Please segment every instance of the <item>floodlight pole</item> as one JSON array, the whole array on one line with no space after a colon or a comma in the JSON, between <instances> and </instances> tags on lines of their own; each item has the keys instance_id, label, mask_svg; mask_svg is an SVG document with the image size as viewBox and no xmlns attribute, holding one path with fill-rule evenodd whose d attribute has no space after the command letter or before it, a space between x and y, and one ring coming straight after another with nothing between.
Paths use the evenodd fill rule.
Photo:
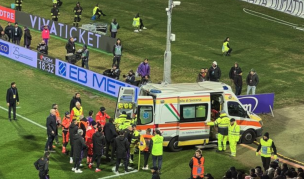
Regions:
<instances>
[{"instance_id":1,"label":"floodlight pole","mask_svg":"<svg viewBox=\"0 0 304 179\"><path fill-rule=\"evenodd\" d=\"M163 81L166 83L170 84L171 82L171 39L170 41L171 33L171 25L172 13L173 5L172 7L173 0L169 0L168 4L168 8L166 9L168 18L167 27L167 35L166 50L164 54L164 72Z\"/></svg>"}]
</instances>

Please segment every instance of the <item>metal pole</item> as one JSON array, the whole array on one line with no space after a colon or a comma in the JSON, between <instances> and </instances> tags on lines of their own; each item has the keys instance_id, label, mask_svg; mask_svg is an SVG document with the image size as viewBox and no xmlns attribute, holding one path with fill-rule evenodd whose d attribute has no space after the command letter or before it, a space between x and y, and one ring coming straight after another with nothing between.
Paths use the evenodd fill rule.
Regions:
<instances>
[{"instance_id":1,"label":"metal pole","mask_svg":"<svg viewBox=\"0 0 304 179\"><path fill-rule=\"evenodd\" d=\"M163 81L166 83L170 84L171 82L171 42L170 38L171 34L171 27L172 9L172 4L173 0L169 0L168 4L168 8L169 10L167 12L168 19L167 28L167 35L166 50L164 56L164 72Z\"/></svg>"}]
</instances>

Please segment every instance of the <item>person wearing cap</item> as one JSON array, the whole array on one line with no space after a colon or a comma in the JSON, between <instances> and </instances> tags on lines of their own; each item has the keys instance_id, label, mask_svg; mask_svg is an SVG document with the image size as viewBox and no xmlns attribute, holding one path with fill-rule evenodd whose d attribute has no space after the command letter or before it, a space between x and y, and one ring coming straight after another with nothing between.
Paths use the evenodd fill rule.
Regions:
<instances>
[{"instance_id":1,"label":"person wearing cap","mask_svg":"<svg viewBox=\"0 0 304 179\"><path fill-rule=\"evenodd\" d=\"M21 28L19 27L17 22L16 21L13 31L13 43L19 45L20 45L20 43L23 33Z\"/></svg>"},{"instance_id":2,"label":"person wearing cap","mask_svg":"<svg viewBox=\"0 0 304 179\"><path fill-rule=\"evenodd\" d=\"M110 117L109 122L106 123L104 127L104 131L106 142L106 148L105 155L107 160L110 161L110 159L113 163L114 159L114 150L112 150L111 151L111 160L109 157L109 153L108 155L110 147L110 145L112 149L113 149L114 141L115 137L117 137L117 133L115 127L114 123L113 125L114 120L111 118Z\"/></svg>"},{"instance_id":3,"label":"person wearing cap","mask_svg":"<svg viewBox=\"0 0 304 179\"><path fill-rule=\"evenodd\" d=\"M77 134L74 135L73 147L74 149L73 155L74 167L71 169L76 173L80 173L84 172L79 169L81 163L82 155L82 151L87 148L87 147L82 136L83 135L83 131L82 129L78 129Z\"/></svg>"},{"instance_id":4,"label":"person wearing cap","mask_svg":"<svg viewBox=\"0 0 304 179\"><path fill-rule=\"evenodd\" d=\"M247 86L247 95L249 95L250 91L252 91L252 95L255 95L256 88L259 82L259 78L254 69L251 69L251 70L247 76L246 80Z\"/></svg>"},{"instance_id":5,"label":"person wearing cap","mask_svg":"<svg viewBox=\"0 0 304 179\"><path fill-rule=\"evenodd\" d=\"M73 148L74 144L73 146L74 141L74 137L77 133L78 129L78 127L76 119L73 119L69 128L69 136L71 149L70 154L70 164L74 163L73 162L73 160L74 146Z\"/></svg>"},{"instance_id":6,"label":"person wearing cap","mask_svg":"<svg viewBox=\"0 0 304 179\"><path fill-rule=\"evenodd\" d=\"M100 107L100 111L96 114L96 121L98 125L99 126L100 126L104 127L106 123L106 119L110 119L110 117L106 112L106 108L104 107Z\"/></svg>"},{"instance_id":7,"label":"person wearing cap","mask_svg":"<svg viewBox=\"0 0 304 179\"><path fill-rule=\"evenodd\" d=\"M102 128L100 127L98 127L98 131L97 132L93 134L92 140L93 142L93 157L90 164L89 163L89 168L91 169L95 160L97 160L97 165L95 171L96 172L100 172L101 170L99 169L102 153L103 155L103 150L106 142L105 140L105 136L103 134Z\"/></svg>"},{"instance_id":8,"label":"person wearing cap","mask_svg":"<svg viewBox=\"0 0 304 179\"><path fill-rule=\"evenodd\" d=\"M259 144L256 152L256 156L261 155L261 158L263 165L265 171L269 168L271 160L272 153L273 151L273 157L276 161L277 157L277 152L276 147L272 139L269 138L269 134L270 133L266 132L263 137L263 138L260 139L260 144Z\"/></svg>"},{"instance_id":9,"label":"person wearing cap","mask_svg":"<svg viewBox=\"0 0 304 179\"><path fill-rule=\"evenodd\" d=\"M130 70L127 76L124 76L125 80L125 82L133 85L135 82L135 75L133 71L134 70Z\"/></svg>"},{"instance_id":10,"label":"person wearing cap","mask_svg":"<svg viewBox=\"0 0 304 179\"><path fill-rule=\"evenodd\" d=\"M155 136L153 137L152 138L150 142L149 151L152 155L153 165L153 167L157 167L156 165L156 161L158 161L158 170L160 174L161 172L162 163L163 147L163 142L164 138L165 137L161 136L161 132L157 129L155 132Z\"/></svg>"},{"instance_id":11,"label":"person wearing cap","mask_svg":"<svg viewBox=\"0 0 304 179\"><path fill-rule=\"evenodd\" d=\"M123 48L123 47L121 43L121 40L118 38L114 46L113 47L113 60L112 67L115 63L117 66L118 69L120 64Z\"/></svg>"},{"instance_id":12,"label":"person wearing cap","mask_svg":"<svg viewBox=\"0 0 304 179\"><path fill-rule=\"evenodd\" d=\"M158 170L159 172L158 167L154 166L156 167L152 167L151 170L152 175L152 179L160 179L159 173Z\"/></svg>"},{"instance_id":13,"label":"person wearing cap","mask_svg":"<svg viewBox=\"0 0 304 179\"><path fill-rule=\"evenodd\" d=\"M46 179L50 178L49 175L49 166L48 168L49 162L49 158L50 154L49 152L45 152L43 157L39 158L34 164L35 167L38 171L39 169L39 178L42 179Z\"/></svg>"},{"instance_id":14,"label":"person wearing cap","mask_svg":"<svg viewBox=\"0 0 304 179\"><path fill-rule=\"evenodd\" d=\"M242 72L241 70L237 70L236 75L234 75L234 79L235 91L235 95L240 95L242 90L243 81L242 80Z\"/></svg>"},{"instance_id":15,"label":"person wearing cap","mask_svg":"<svg viewBox=\"0 0 304 179\"><path fill-rule=\"evenodd\" d=\"M111 23L110 28L111 36L112 38L116 38L116 37L118 30L120 27L115 18L114 18Z\"/></svg>"},{"instance_id":16,"label":"person wearing cap","mask_svg":"<svg viewBox=\"0 0 304 179\"><path fill-rule=\"evenodd\" d=\"M61 124L62 128L62 136L63 140L62 145L62 152L64 155L67 151L66 150L67 145L69 141L69 128L71 124L70 116L70 112L67 111L66 113L65 111L65 115L63 119Z\"/></svg>"},{"instance_id":17,"label":"person wearing cap","mask_svg":"<svg viewBox=\"0 0 304 179\"><path fill-rule=\"evenodd\" d=\"M135 148L138 147L138 143L140 139L140 134L138 130L136 129L136 125L134 124L133 123L132 128L133 132L130 146L130 156L129 163L131 163L132 165L134 158Z\"/></svg>"},{"instance_id":18,"label":"person wearing cap","mask_svg":"<svg viewBox=\"0 0 304 179\"><path fill-rule=\"evenodd\" d=\"M115 174L119 174L118 169L118 168L120 164L121 160L124 160L124 164L125 172L128 172L128 168L127 153L128 153L130 144L127 139L124 135L124 131L120 131L119 134L119 136L115 138L114 143L113 151L114 150L116 154L116 164L115 171L114 169Z\"/></svg>"},{"instance_id":19,"label":"person wearing cap","mask_svg":"<svg viewBox=\"0 0 304 179\"><path fill-rule=\"evenodd\" d=\"M120 124L121 126L125 121L127 117L126 111L122 111L122 115L121 113L118 118L116 118L114 122L115 122L116 129L118 132L120 128Z\"/></svg>"},{"instance_id":20,"label":"person wearing cap","mask_svg":"<svg viewBox=\"0 0 304 179\"><path fill-rule=\"evenodd\" d=\"M92 163L93 151L93 135L95 134L97 126L97 123L94 121L93 121L90 123L92 124L87 127L86 132L85 139L88 150L87 151L87 164Z\"/></svg>"},{"instance_id":21,"label":"person wearing cap","mask_svg":"<svg viewBox=\"0 0 304 179\"><path fill-rule=\"evenodd\" d=\"M86 67L84 68L89 69L88 63L89 59L89 51L87 47L87 45L83 45L82 56L81 54L82 63L82 67Z\"/></svg>"},{"instance_id":22,"label":"person wearing cap","mask_svg":"<svg viewBox=\"0 0 304 179\"><path fill-rule=\"evenodd\" d=\"M74 106L73 109L71 111L70 115L71 119L76 119L78 123L79 121L80 123L80 119L82 119L81 116L83 116L83 109L80 103L80 102L77 101L75 104L75 108Z\"/></svg>"},{"instance_id":23,"label":"person wearing cap","mask_svg":"<svg viewBox=\"0 0 304 179\"><path fill-rule=\"evenodd\" d=\"M73 10L75 15L73 25L74 26L78 27L80 20L81 22L81 19L82 9L83 11L82 7L81 7L79 2L78 1L75 8L74 6L74 10Z\"/></svg>"},{"instance_id":24,"label":"person wearing cap","mask_svg":"<svg viewBox=\"0 0 304 179\"><path fill-rule=\"evenodd\" d=\"M222 53L226 55L226 56L230 56L230 55L232 51L232 49L229 44L230 38L228 37L227 36L223 43L222 49Z\"/></svg>"},{"instance_id":25,"label":"person wearing cap","mask_svg":"<svg viewBox=\"0 0 304 179\"><path fill-rule=\"evenodd\" d=\"M216 121L210 122L204 122L209 126L218 126L218 149L215 151L220 152L221 152L226 150L226 146L228 134L228 127L230 122L230 118L227 115L224 109L220 113L220 117L215 120Z\"/></svg>"},{"instance_id":26,"label":"person wearing cap","mask_svg":"<svg viewBox=\"0 0 304 179\"><path fill-rule=\"evenodd\" d=\"M202 178L204 178L204 164L205 160L203 156L202 155L202 151L198 149L198 150L195 151L195 154L191 159L189 163L189 167L191 168L191 179L195 179L199 177Z\"/></svg>"},{"instance_id":27,"label":"person wearing cap","mask_svg":"<svg viewBox=\"0 0 304 179\"><path fill-rule=\"evenodd\" d=\"M24 28L24 47L30 49L31 42L32 38L30 31L25 25Z\"/></svg>"},{"instance_id":28,"label":"person wearing cap","mask_svg":"<svg viewBox=\"0 0 304 179\"><path fill-rule=\"evenodd\" d=\"M58 21L58 17L60 16L60 12L58 6L57 8L57 4L54 4L52 9L51 10L51 14L53 22L54 21Z\"/></svg>"},{"instance_id":29,"label":"person wearing cap","mask_svg":"<svg viewBox=\"0 0 304 179\"><path fill-rule=\"evenodd\" d=\"M15 0L15 4L16 8L17 11L21 11L22 9L22 1L24 0Z\"/></svg>"},{"instance_id":30,"label":"person wearing cap","mask_svg":"<svg viewBox=\"0 0 304 179\"><path fill-rule=\"evenodd\" d=\"M18 91L16 87L16 83L12 81L11 86L8 90L7 88L6 100L8 108L8 118L10 122L11 120L11 110L13 107L13 119L16 120L17 120L16 115L16 105L19 105L19 96Z\"/></svg>"},{"instance_id":31,"label":"person wearing cap","mask_svg":"<svg viewBox=\"0 0 304 179\"><path fill-rule=\"evenodd\" d=\"M230 119L230 124L228 128L228 133L229 145L231 153L232 158L233 157L236 157L236 150L237 142L239 141L240 137L240 126L238 125L237 124L236 120L233 118Z\"/></svg>"},{"instance_id":32,"label":"person wearing cap","mask_svg":"<svg viewBox=\"0 0 304 179\"><path fill-rule=\"evenodd\" d=\"M229 72L229 79L230 79L232 84L234 84L234 78L237 74L238 71L241 71L241 68L240 68L238 63L236 62L235 61L234 66L232 66Z\"/></svg>"},{"instance_id":33,"label":"person wearing cap","mask_svg":"<svg viewBox=\"0 0 304 179\"><path fill-rule=\"evenodd\" d=\"M210 81L214 81L219 82L221 75L221 70L218 66L216 61L214 61L208 71L209 75L209 77Z\"/></svg>"}]
</instances>

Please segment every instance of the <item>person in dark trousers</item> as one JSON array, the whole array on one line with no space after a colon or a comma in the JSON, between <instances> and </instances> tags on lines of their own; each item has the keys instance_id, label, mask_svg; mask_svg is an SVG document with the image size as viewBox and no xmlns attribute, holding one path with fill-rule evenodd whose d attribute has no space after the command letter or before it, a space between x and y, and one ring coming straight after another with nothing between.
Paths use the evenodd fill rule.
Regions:
<instances>
[{"instance_id":1,"label":"person in dark trousers","mask_svg":"<svg viewBox=\"0 0 304 179\"><path fill-rule=\"evenodd\" d=\"M241 70L237 70L236 75L234 75L234 79L235 91L235 95L240 95L242 90L242 83L243 85L242 78L242 72Z\"/></svg>"},{"instance_id":2,"label":"person in dark trousers","mask_svg":"<svg viewBox=\"0 0 304 179\"><path fill-rule=\"evenodd\" d=\"M77 121L76 119L73 119L71 124L69 128L69 137L71 149L70 154L70 164L74 163L73 162L73 160L74 146L73 148L74 144L73 146L74 141L74 137L77 133L78 130Z\"/></svg>"},{"instance_id":3,"label":"person in dark trousers","mask_svg":"<svg viewBox=\"0 0 304 179\"><path fill-rule=\"evenodd\" d=\"M9 42L13 41L13 32L14 28L11 24L11 22L8 22L8 24L5 28L5 33L9 38Z\"/></svg>"},{"instance_id":4,"label":"person in dark trousers","mask_svg":"<svg viewBox=\"0 0 304 179\"><path fill-rule=\"evenodd\" d=\"M101 170L99 169L102 153L103 155L103 150L106 142L105 137L103 134L102 127L99 127L98 130L98 132L94 133L92 138L93 142L93 157L92 162L95 162L93 161L97 160L97 165L95 171L96 172L100 172ZM92 168L93 163L91 163L89 164L89 168Z\"/></svg>"},{"instance_id":5,"label":"person in dark trousers","mask_svg":"<svg viewBox=\"0 0 304 179\"><path fill-rule=\"evenodd\" d=\"M116 64L115 63L111 69L108 69L103 72L103 75L107 76L111 78L116 79L118 80L120 76L120 70L118 69Z\"/></svg>"},{"instance_id":6,"label":"person in dark trousers","mask_svg":"<svg viewBox=\"0 0 304 179\"><path fill-rule=\"evenodd\" d=\"M24 28L24 47L30 49L31 42L32 38L30 31L25 25Z\"/></svg>"},{"instance_id":7,"label":"person in dark trousers","mask_svg":"<svg viewBox=\"0 0 304 179\"><path fill-rule=\"evenodd\" d=\"M224 40L222 48L222 52L227 56L231 56L230 55L232 51L232 49L229 44L230 38L228 37Z\"/></svg>"},{"instance_id":8,"label":"person in dark trousers","mask_svg":"<svg viewBox=\"0 0 304 179\"><path fill-rule=\"evenodd\" d=\"M195 154L191 159L189 163L189 167L191 168L191 177L190 177L191 179L198 178L198 177L203 178L204 176L204 164L205 160L203 156L202 157L202 152L201 150L197 150L196 149Z\"/></svg>"},{"instance_id":9,"label":"person in dark trousers","mask_svg":"<svg viewBox=\"0 0 304 179\"><path fill-rule=\"evenodd\" d=\"M113 57L114 55L113 60L112 67L115 63L117 66L118 69L119 67L119 66L121 59L123 47L122 48L121 40L119 39L117 39L117 41L115 45L113 47Z\"/></svg>"},{"instance_id":10,"label":"person in dark trousers","mask_svg":"<svg viewBox=\"0 0 304 179\"><path fill-rule=\"evenodd\" d=\"M161 137L161 132L158 130L155 131L155 136L153 137L152 138L149 145L149 152L152 154L153 166L154 167L158 166L159 172L160 174L161 172L162 163L163 155L163 145L162 147L164 137L162 135ZM156 160L158 163L158 165L156 165Z\"/></svg>"},{"instance_id":11,"label":"person in dark trousers","mask_svg":"<svg viewBox=\"0 0 304 179\"><path fill-rule=\"evenodd\" d=\"M127 76L124 75L123 77L125 78L125 82L130 84L134 85L135 81L135 75L133 71L134 70L130 70Z\"/></svg>"},{"instance_id":12,"label":"person in dark trousers","mask_svg":"<svg viewBox=\"0 0 304 179\"><path fill-rule=\"evenodd\" d=\"M148 29L144 26L142 18L141 19L139 13L137 13L135 17L135 18L139 18L140 23L139 30L140 31Z\"/></svg>"},{"instance_id":13,"label":"person in dark trousers","mask_svg":"<svg viewBox=\"0 0 304 179\"><path fill-rule=\"evenodd\" d=\"M114 162L114 149L113 151L114 145L114 141L117 136L117 132L116 131L114 123L113 125L114 120L111 118L110 118L108 123L106 123L104 127L104 131L106 142L106 148L105 155L107 160L113 162ZM110 145L112 149L111 152L111 158L109 158L109 153Z\"/></svg>"},{"instance_id":14,"label":"person in dark trousers","mask_svg":"<svg viewBox=\"0 0 304 179\"><path fill-rule=\"evenodd\" d=\"M22 9L22 0L15 0L15 4L16 8L17 11L21 11Z\"/></svg>"},{"instance_id":15,"label":"person in dark trousers","mask_svg":"<svg viewBox=\"0 0 304 179\"><path fill-rule=\"evenodd\" d=\"M82 63L82 67L86 67L84 68L89 69L88 63L89 59L89 51L87 47L87 45L83 45L82 56L81 55Z\"/></svg>"},{"instance_id":16,"label":"person in dark trousers","mask_svg":"<svg viewBox=\"0 0 304 179\"><path fill-rule=\"evenodd\" d=\"M258 146L256 153L257 157L260 153L263 166L265 171L269 168L271 160L272 152L273 150L274 160L278 159L277 158L277 152L276 147L272 139L269 138L269 134L270 133L266 132L263 137L263 138L260 139L260 144Z\"/></svg>"},{"instance_id":17,"label":"person in dark trousers","mask_svg":"<svg viewBox=\"0 0 304 179\"><path fill-rule=\"evenodd\" d=\"M80 93L76 92L75 95L75 97L74 95L70 102L70 110L71 112L73 108L76 107L76 102L79 102L81 106L81 102Z\"/></svg>"},{"instance_id":18,"label":"person in dark trousers","mask_svg":"<svg viewBox=\"0 0 304 179\"><path fill-rule=\"evenodd\" d=\"M56 134L57 132L57 126L56 117L56 113L55 109L51 109L50 111L50 115L47 117L47 121L46 123L48 139L45 146L45 151L48 152L46 151L52 152L56 152L53 149L53 145L52 145Z\"/></svg>"},{"instance_id":19,"label":"person in dark trousers","mask_svg":"<svg viewBox=\"0 0 304 179\"><path fill-rule=\"evenodd\" d=\"M159 171L158 167L152 167L151 170L152 175L152 179L160 179L160 176L158 172Z\"/></svg>"},{"instance_id":20,"label":"person in dark trousers","mask_svg":"<svg viewBox=\"0 0 304 179\"><path fill-rule=\"evenodd\" d=\"M119 165L122 159L123 161L124 159L124 164L125 172L128 172L127 152L129 151L130 144L125 136L123 131L120 131L119 134L119 136L115 138L114 142L114 146L113 150L116 151L116 164L115 173L118 174L119 174L118 169Z\"/></svg>"},{"instance_id":21,"label":"person in dark trousers","mask_svg":"<svg viewBox=\"0 0 304 179\"><path fill-rule=\"evenodd\" d=\"M117 19L113 19L110 26L111 37L113 38L117 38L116 37L118 30L120 27L116 20Z\"/></svg>"},{"instance_id":22,"label":"person in dark trousers","mask_svg":"<svg viewBox=\"0 0 304 179\"><path fill-rule=\"evenodd\" d=\"M83 135L83 131L82 129L78 129L77 134L74 135L73 147L74 149L73 155L74 167L71 169L76 173L82 173L83 171L79 169L81 163L82 155L82 151L87 148L87 147L84 140L82 136Z\"/></svg>"},{"instance_id":23,"label":"person in dark trousers","mask_svg":"<svg viewBox=\"0 0 304 179\"><path fill-rule=\"evenodd\" d=\"M16 83L12 81L11 86L7 91L6 98L6 100L8 108L8 117L11 122L11 110L13 107L13 119L16 120L17 120L16 115L16 105L19 105L19 96L18 91L16 87Z\"/></svg>"},{"instance_id":24,"label":"person in dark trousers","mask_svg":"<svg viewBox=\"0 0 304 179\"><path fill-rule=\"evenodd\" d=\"M251 69L251 70L247 76L246 80L247 86L247 95L249 95L250 91L252 91L252 95L255 95L256 88L259 82L259 78L255 70L253 69Z\"/></svg>"},{"instance_id":25,"label":"person in dark trousers","mask_svg":"<svg viewBox=\"0 0 304 179\"><path fill-rule=\"evenodd\" d=\"M74 54L75 54L76 48L75 50L75 45L73 37L70 37L70 38L67 44L66 45L67 54L71 53Z\"/></svg>"},{"instance_id":26,"label":"person in dark trousers","mask_svg":"<svg viewBox=\"0 0 304 179\"><path fill-rule=\"evenodd\" d=\"M78 1L75 8L74 6L74 11L75 15L73 25L74 26L78 27L80 20L81 22L81 18L82 10L83 10L82 7L81 7L79 2Z\"/></svg>"},{"instance_id":27,"label":"person in dark trousers","mask_svg":"<svg viewBox=\"0 0 304 179\"><path fill-rule=\"evenodd\" d=\"M46 45L44 40L42 40L42 42L37 45L37 51L44 54L48 55L48 46Z\"/></svg>"},{"instance_id":28,"label":"person in dark trousers","mask_svg":"<svg viewBox=\"0 0 304 179\"><path fill-rule=\"evenodd\" d=\"M211 67L210 66L208 73L209 71L209 75L210 81L214 81L219 82L221 75L221 71L219 67L218 66L216 61L214 61Z\"/></svg>"},{"instance_id":29,"label":"person in dark trousers","mask_svg":"<svg viewBox=\"0 0 304 179\"><path fill-rule=\"evenodd\" d=\"M99 4L96 4L93 10L93 15L97 16L96 17L96 19L100 19L100 17L101 15L106 16L99 7Z\"/></svg>"},{"instance_id":30,"label":"person in dark trousers","mask_svg":"<svg viewBox=\"0 0 304 179\"><path fill-rule=\"evenodd\" d=\"M48 179L50 178L48 173L49 171L48 164L49 166L49 158L50 154L49 152L45 152L44 156L43 157L38 159L34 164L35 168L39 171L39 178L42 179Z\"/></svg>"},{"instance_id":31,"label":"person in dark trousers","mask_svg":"<svg viewBox=\"0 0 304 179\"><path fill-rule=\"evenodd\" d=\"M60 15L59 9L56 4L54 4L52 9L51 10L51 14L53 22L54 21L58 21L58 18Z\"/></svg>"},{"instance_id":32,"label":"person in dark trousers","mask_svg":"<svg viewBox=\"0 0 304 179\"><path fill-rule=\"evenodd\" d=\"M15 23L15 25L13 29L13 43L19 45L20 45L20 41L22 37L23 33L22 34L22 30L18 25L18 23Z\"/></svg>"},{"instance_id":33,"label":"person in dark trousers","mask_svg":"<svg viewBox=\"0 0 304 179\"><path fill-rule=\"evenodd\" d=\"M229 74L229 79L230 79L232 84L234 84L234 78L236 74L237 76L237 72L242 70L240 69L242 68L240 68L238 63L236 61L234 65L234 66L231 67Z\"/></svg>"},{"instance_id":34,"label":"person in dark trousers","mask_svg":"<svg viewBox=\"0 0 304 179\"><path fill-rule=\"evenodd\" d=\"M148 160L150 155L149 148L150 142L153 136L152 134L151 136L151 129L149 128L146 130L146 134L144 135L143 136L144 139L146 144L146 147L143 152L144 156L144 165L142 169L144 170L148 170L149 168L148 164Z\"/></svg>"}]
</instances>

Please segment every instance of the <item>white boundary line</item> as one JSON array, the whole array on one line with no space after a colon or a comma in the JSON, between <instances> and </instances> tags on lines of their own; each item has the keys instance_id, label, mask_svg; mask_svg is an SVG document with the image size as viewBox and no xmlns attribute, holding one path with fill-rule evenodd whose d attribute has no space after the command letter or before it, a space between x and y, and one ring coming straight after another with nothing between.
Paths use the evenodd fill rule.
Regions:
<instances>
[{"instance_id":1,"label":"white boundary line","mask_svg":"<svg viewBox=\"0 0 304 179\"><path fill-rule=\"evenodd\" d=\"M126 173L122 173L117 175L113 175L100 178L97 179L104 179L113 178L125 175L128 175L129 174L138 172L138 170L134 170ZM112 169L112 171L114 167L115 168L114 166Z\"/></svg>"},{"instance_id":2,"label":"white boundary line","mask_svg":"<svg viewBox=\"0 0 304 179\"><path fill-rule=\"evenodd\" d=\"M42 124L39 124L23 116L16 113L16 117L17 116L31 123L44 129L48 129L46 127L41 125ZM0 105L0 109L1 109L8 112L8 109L1 106Z\"/></svg>"}]
</instances>

